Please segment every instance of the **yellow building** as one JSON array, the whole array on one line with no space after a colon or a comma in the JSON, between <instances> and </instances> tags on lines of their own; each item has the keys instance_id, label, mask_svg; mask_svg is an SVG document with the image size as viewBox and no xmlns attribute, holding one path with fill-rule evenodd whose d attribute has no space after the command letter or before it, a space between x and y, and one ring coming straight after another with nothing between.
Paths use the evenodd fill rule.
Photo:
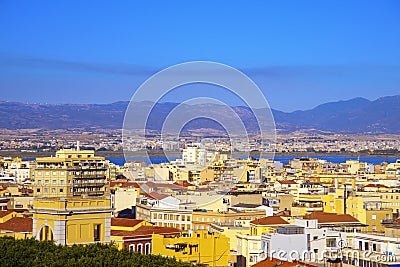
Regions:
<instances>
[{"instance_id":1,"label":"yellow building","mask_svg":"<svg viewBox=\"0 0 400 267\"><path fill-rule=\"evenodd\" d=\"M358 196L349 196L346 202L347 204L347 214L351 215L357 219L362 223L368 225L365 231L372 232L384 232L384 225L382 225L383 220L388 220L392 218L392 209L383 206L383 204L378 197Z\"/></svg>"},{"instance_id":2,"label":"yellow building","mask_svg":"<svg viewBox=\"0 0 400 267\"><path fill-rule=\"evenodd\" d=\"M108 181L107 177L108 169L104 157L96 157L93 150L86 150L62 149L56 152L56 157L51 157L37 158L34 173L35 180L34 187L34 196L52 197L91 196L103 196L109 194L109 186L106 186Z\"/></svg>"},{"instance_id":3,"label":"yellow building","mask_svg":"<svg viewBox=\"0 0 400 267\"><path fill-rule=\"evenodd\" d=\"M98 242L110 242L111 211L112 213L111 202L109 195L109 181L107 177L107 167L104 158L95 156L93 150L82 150L78 149L63 149L57 152L56 157L38 158L35 171L35 179L34 190L35 198L33 204L33 236L40 240L53 240L58 244L66 245L77 244L88 244Z\"/></svg>"},{"instance_id":4,"label":"yellow building","mask_svg":"<svg viewBox=\"0 0 400 267\"><path fill-rule=\"evenodd\" d=\"M205 229L209 230L212 223L222 225L233 225L235 221L240 220L247 220L249 221L264 217L266 213L265 210L253 210L251 211L240 211L230 210L226 212L218 212L202 210L194 210L192 217L192 229L196 230L199 229Z\"/></svg>"},{"instance_id":5,"label":"yellow building","mask_svg":"<svg viewBox=\"0 0 400 267\"><path fill-rule=\"evenodd\" d=\"M132 219L120 218L112 218L111 221L111 230L128 231L134 231L140 227L145 226L153 226L153 224L147 221L143 220Z\"/></svg>"},{"instance_id":6,"label":"yellow building","mask_svg":"<svg viewBox=\"0 0 400 267\"><path fill-rule=\"evenodd\" d=\"M396 190L394 190L391 192L380 193L372 194L377 196L381 199L383 207L392 209L393 218L398 218L400 215L400 193Z\"/></svg>"},{"instance_id":7,"label":"yellow building","mask_svg":"<svg viewBox=\"0 0 400 267\"><path fill-rule=\"evenodd\" d=\"M367 226L364 231L373 232L384 232L384 226L382 222L391 220L396 210L396 200L400 203L398 199L398 193L393 194L380 192L370 192L360 191L355 195L348 195L346 199L346 204L345 206L344 189L336 189L336 192L331 194L323 195L321 197L323 204L323 211L329 213L348 214L354 217ZM388 202L385 201L387 198Z\"/></svg>"},{"instance_id":8,"label":"yellow building","mask_svg":"<svg viewBox=\"0 0 400 267\"><path fill-rule=\"evenodd\" d=\"M210 266L229 266L230 248L229 240L226 236L215 233L210 233L204 230L200 230L195 232L194 232L189 236L174 237L172 238L157 234L152 235L152 254L174 257L178 260L202 264L206 264Z\"/></svg>"},{"instance_id":9,"label":"yellow building","mask_svg":"<svg viewBox=\"0 0 400 267\"><path fill-rule=\"evenodd\" d=\"M98 242L110 242L111 208L111 204L110 199L93 198L89 199L73 198L66 199L58 198L48 198L38 199L34 199L34 207L32 211L33 215L33 235L39 240L53 240L58 244L66 245L79 244L88 244Z\"/></svg>"},{"instance_id":10,"label":"yellow building","mask_svg":"<svg viewBox=\"0 0 400 267\"><path fill-rule=\"evenodd\" d=\"M224 224L220 225L216 224L211 224L211 231L214 232L225 235L230 241L230 254L231 262L235 264L236 264L237 260L238 250L238 244L237 235L244 236L249 236L250 234L250 229L248 221L244 222L240 220L236 220L234 224L230 225Z\"/></svg>"},{"instance_id":11,"label":"yellow building","mask_svg":"<svg viewBox=\"0 0 400 267\"><path fill-rule=\"evenodd\" d=\"M323 205L323 211L329 213L334 213L343 214L344 212L344 196L343 198L344 190L342 189L336 189L336 192L325 195L322 195L321 198Z\"/></svg>"},{"instance_id":12,"label":"yellow building","mask_svg":"<svg viewBox=\"0 0 400 267\"><path fill-rule=\"evenodd\" d=\"M14 217L23 217L23 215L18 213L14 211L10 211L8 210L6 211L0 211L0 223L3 223L9 220Z\"/></svg>"},{"instance_id":13,"label":"yellow building","mask_svg":"<svg viewBox=\"0 0 400 267\"><path fill-rule=\"evenodd\" d=\"M279 216L267 216L269 217L265 217L251 221L250 224L250 235L255 236L260 236L263 234L269 233L273 231L279 226L286 225L290 223L288 222Z\"/></svg>"},{"instance_id":14,"label":"yellow building","mask_svg":"<svg viewBox=\"0 0 400 267\"><path fill-rule=\"evenodd\" d=\"M16 217L12 217L6 221L2 223L0 223L0 237L4 236L8 236L13 237L16 239L24 239L31 238L32 236L32 218Z\"/></svg>"},{"instance_id":15,"label":"yellow building","mask_svg":"<svg viewBox=\"0 0 400 267\"><path fill-rule=\"evenodd\" d=\"M295 197L295 198L291 208L291 215L294 216L303 216L308 213L316 211L323 211L323 206L322 195L300 194Z\"/></svg>"}]
</instances>

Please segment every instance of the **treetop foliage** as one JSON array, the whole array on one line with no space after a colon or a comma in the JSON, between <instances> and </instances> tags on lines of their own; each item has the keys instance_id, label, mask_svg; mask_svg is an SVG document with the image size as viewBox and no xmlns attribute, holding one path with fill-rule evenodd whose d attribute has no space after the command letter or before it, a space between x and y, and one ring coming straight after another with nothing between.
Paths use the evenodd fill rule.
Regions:
<instances>
[{"instance_id":1,"label":"treetop foliage","mask_svg":"<svg viewBox=\"0 0 400 267\"><path fill-rule=\"evenodd\" d=\"M61 266L65 267L76 266L119 266L117 267L128 266L136 267L143 266L151 266L186 267L193 266L191 263L179 262L174 259L157 255L144 255L124 250L120 251L113 244L100 244L64 246L57 245L49 241L38 241L34 239L23 239L17 240L11 237L0 237L0 266Z\"/></svg>"}]
</instances>

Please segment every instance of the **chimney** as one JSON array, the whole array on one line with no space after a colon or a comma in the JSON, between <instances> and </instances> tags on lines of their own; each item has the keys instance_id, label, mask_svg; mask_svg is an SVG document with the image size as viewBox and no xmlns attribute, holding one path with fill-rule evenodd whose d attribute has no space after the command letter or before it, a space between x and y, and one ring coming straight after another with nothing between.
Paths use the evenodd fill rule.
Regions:
<instances>
[{"instance_id":1,"label":"chimney","mask_svg":"<svg viewBox=\"0 0 400 267\"><path fill-rule=\"evenodd\" d=\"M76 148L77 151L81 150L80 149L80 141L77 141Z\"/></svg>"}]
</instances>

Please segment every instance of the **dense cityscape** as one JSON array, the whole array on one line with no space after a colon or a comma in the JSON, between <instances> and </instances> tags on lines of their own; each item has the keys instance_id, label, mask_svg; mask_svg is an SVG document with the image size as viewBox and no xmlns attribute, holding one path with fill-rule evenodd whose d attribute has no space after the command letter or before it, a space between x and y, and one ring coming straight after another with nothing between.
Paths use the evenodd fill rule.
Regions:
<instances>
[{"instance_id":1,"label":"dense cityscape","mask_svg":"<svg viewBox=\"0 0 400 267\"><path fill-rule=\"evenodd\" d=\"M161 138L156 136L151 138L138 135L132 137L125 145L127 150L134 152L139 152L146 149L153 150L163 150L174 152L178 155L187 144L200 142L205 148L218 151L235 152L248 152L254 150L286 154L291 153L313 153L367 155L390 156L396 156L400 149L400 135L372 135L368 136L362 135L326 134L308 134L300 132L299 133L283 134L277 135L276 139L270 146L259 147L255 139L251 140L246 138L226 136L222 134L207 137L203 134L186 133L178 140L172 135ZM37 129L25 129L13 130L1 129L0 134L0 154L7 157L14 153L19 156L40 153L48 154L62 148L73 147L79 140L82 147L90 148L107 156L123 156L122 131L113 129L75 129L59 130Z\"/></svg>"},{"instance_id":2,"label":"dense cityscape","mask_svg":"<svg viewBox=\"0 0 400 267\"><path fill-rule=\"evenodd\" d=\"M173 1L86 1L52 0L30 1L0 0L0 267L212 267L400 267L400 0L363 1Z\"/></svg>"},{"instance_id":3,"label":"dense cityscape","mask_svg":"<svg viewBox=\"0 0 400 267\"><path fill-rule=\"evenodd\" d=\"M339 260L346 264L358 265L367 263L391 265L399 262L400 253L398 242L400 225L399 216L400 203L399 196L400 160L392 159L375 164L354 160L336 163L316 158L294 157L286 163L269 158L232 158L228 153L204 148L202 144L189 144L183 149L180 157L173 161L147 165L144 160L128 160L122 166L95 154L94 150L81 149L79 140L74 147L59 149L54 155L30 160L5 157L1 160L0 217L0 235L19 239L33 237L39 240L50 240L62 245L85 244L96 242L116 244L117 248L144 254L153 254L174 257L179 260L216 266L256 266L274 260L298 261L317 266Z\"/></svg>"}]
</instances>

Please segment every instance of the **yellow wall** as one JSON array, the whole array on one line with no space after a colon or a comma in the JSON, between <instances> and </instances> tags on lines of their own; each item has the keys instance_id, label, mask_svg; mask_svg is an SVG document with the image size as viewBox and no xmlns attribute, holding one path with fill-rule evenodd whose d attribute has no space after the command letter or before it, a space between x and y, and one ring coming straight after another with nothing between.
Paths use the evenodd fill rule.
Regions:
<instances>
[{"instance_id":1,"label":"yellow wall","mask_svg":"<svg viewBox=\"0 0 400 267\"><path fill-rule=\"evenodd\" d=\"M273 231L274 229L273 227L269 226L261 225L257 225L251 224L250 236L251 235L256 236L261 236L263 234L267 234Z\"/></svg>"},{"instance_id":2,"label":"yellow wall","mask_svg":"<svg viewBox=\"0 0 400 267\"><path fill-rule=\"evenodd\" d=\"M0 237L8 236L6 237L12 237L16 239L28 239L32 237L32 234L28 233L20 233L14 232L10 233L0 232Z\"/></svg>"},{"instance_id":3,"label":"yellow wall","mask_svg":"<svg viewBox=\"0 0 400 267\"><path fill-rule=\"evenodd\" d=\"M23 217L23 215L16 212L12 212L12 213L5 215L7 216L0 217L0 223L3 223L14 217Z\"/></svg>"},{"instance_id":4,"label":"yellow wall","mask_svg":"<svg viewBox=\"0 0 400 267\"><path fill-rule=\"evenodd\" d=\"M370 199L368 197L358 196L350 196L347 200L347 213L358 219L361 223L369 225L368 226L365 231L371 231L384 232L384 228L382 224L381 225L381 220L391 218L392 214L392 210L384 207L376 209L372 209L372 210L364 208L364 203Z\"/></svg>"},{"instance_id":5,"label":"yellow wall","mask_svg":"<svg viewBox=\"0 0 400 267\"><path fill-rule=\"evenodd\" d=\"M343 214L344 212L344 199L342 198L338 198L337 195L331 194L327 195L320 196L323 202L323 211L325 212L332 213L336 213Z\"/></svg>"},{"instance_id":6,"label":"yellow wall","mask_svg":"<svg viewBox=\"0 0 400 267\"><path fill-rule=\"evenodd\" d=\"M233 225L235 221L239 219L244 220L254 220L260 218L265 217L265 210L255 210L251 212L235 212L231 211L227 212L220 212L208 211L204 212L200 211L194 211L192 218L192 229L199 229L203 227L203 229L207 229L212 223L231 224Z\"/></svg>"},{"instance_id":7,"label":"yellow wall","mask_svg":"<svg viewBox=\"0 0 400 267\"><path fill-rule=\"evenodd\" d=\"M230 257L230 247L229 240L226 236L217 234L210 234L206 231L198 231L193 233L193 237L168 238L161 235L154 234L152 237L152 253L160 255L174 257L178 260L195 262L212 266L228 266L228 262ZM178 246L178 244L184 244L182 250L176 251L173 249L174 245Z\"/></svg>"},{"instance_id":8,"label":"yellow wall","mask_svg":"<svg viewBox=\"0 0 400 267\"><path fill-rule=\"evenodd\" d=\"M228 227L219 227L220 229L218 232L226 236L230 241L230 250L235 251L237 250L237 239L236 234L250 234L250 228L245 227L247 228L236 227L232 228Z\"/></svg>"},{"instance_id":9,"label":"yellow wall","mask_svg":"<svg viewBox=\"0 0 400 267\"><path fill-rule=\"evenodd\" d=\"M35 199L34 203L33 216L34 221L36 224L35 232L32 234L40 240L44 238L40 236L40 232L43 227L49 227L52 233L54 239L56 239L55 233L57 228L64 233L65 232L65 245L76 244L83 244L97 242L106 242L106 222L111 220L110 201L109 199L69 199L65 200L57 199ZM100 230L99 240L95 240L95 227L98 226ZM61 226L65 221L65 230ZM49 234L48 239L52 239Z\"/></svg>"},{"instance_id":10,"label":"yellow wall","mask_svg":"<svg viewBox=\"0 0 400 267\"><path fill-rule=\"evenodd\" d=\"M118 230L129 231L133 231L137 229L142 226L153 226L153 224L147 221L143 221L139 223L132 227L125 226L121 226L111 225L111 230Z\"/></svg>"}]
</instances>

